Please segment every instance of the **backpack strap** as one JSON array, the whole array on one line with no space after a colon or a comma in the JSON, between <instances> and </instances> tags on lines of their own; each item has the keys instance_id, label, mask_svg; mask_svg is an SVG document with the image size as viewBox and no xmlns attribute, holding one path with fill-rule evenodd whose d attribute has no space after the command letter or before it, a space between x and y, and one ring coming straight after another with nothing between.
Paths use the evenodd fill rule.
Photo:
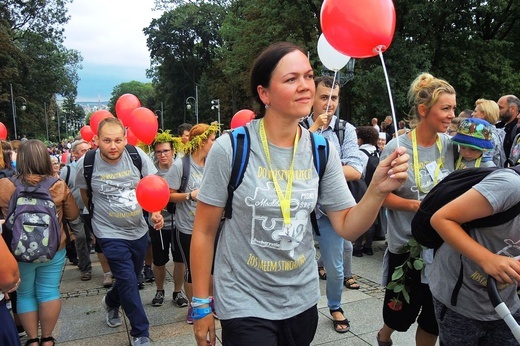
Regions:
<instances>
[{"instance_id":1,"label":"backpack strap","mask_svg":"<svg viewBox=\"0 0 520 346\"><path fill-rule=\"evenodd\" d=\"M346 125L346 121L341 119L338 116L334 127L334 131L339 141L340 147L342 146L344 141L344 137Z\"/></svg>"},{"instance_id":2,"label":"backpack strap","mask_svg":"<svg viewBox=\"0 0 520 346\"><path fill-rule=\"evenodd\" d=\"M177 192L181 193L185 191L187 185L188 179L190 172L190 160L189 156L186 155L181 158L183 167L182 169L183 171L181 179L181 183ZM173 214L175 214L176 210L176 203L174 202L168 202L166 209L167 209L168 213ZM173 228L173 217L172 219L172 230Z\"/></svg>"},{"instance_id":3,"label":"backpack strap","mask_svg":"<svg viewBox=\"0 0 520 346\"><path fill-rule=\"evenodd\" d=\"M298 123L300 124L300 125L307 129L311 128L310 127L310 126L309 122L308 117L306 117Z\"/></svg>"},{"instance_id":4,"label":"backpack strap","mask_svg":"<svg viewBox=\"0 0 520 346\"><path fill-rule=\"evenodd\" d=\"M70 172L71 170L69 165L67 165L63 168L65 168L67 172L66 171L65 182L66 183L68 187L69 185Z\"/></svg>"},{"instance_id":5,"label":"backpack strap","mask_svg":"<svg viewBox=\"0 0 520 346\"><path fill-rule=\"evenodd\" d=\"M93 170L95 159L96 150L90 150L85 153L84 157L83 166L84 171L83 172L87 187L87 199L88 197L87 206L88 210L91 217L93 216L93 211L94 207L92 203L92 188L91 183Z\"/></svg>"},{"instance_id":6,"label":"backpack strap","mask_svg":"<svg viewBox=\"0 0 520 346\"><path fill-rule=\"evenodd\" d=\"M143 178L142 171L142 159L136 147L130 144L126 144L125 147L126 150L129 154L135 167L137 167L140 173L140 178Z\"/></svg>"},{"instance_id":7,"label":"backpack strap","mask_svg":"<svg viewBox=\"0 0 520 346\"><path fill-rule=\"evenodd\" d=\"M233 152L232 161L232 168L230 180L227 188L228 196L225 208L225 218L232 219L232 201L234 192L242 182L248 163L250 151L250 135L248 129L244 126L235 129L229 133L229 135Z\"/></svg>"},{"instance_id":8,"label":"backpack strap","mask_svg":"<svg viewBox=\"0 0 520 346\"><path fill-rule=\"evenodd\" d=\"M318 174L320 181L324 174L326 167L328 159L329 151L329 143L323 136L310 132L310 136L312 147L313 159L314 165ZM315 211L313 210L310 215L311 223L316 235L320 235ZM320 184L318 187L318 196L319 194Z\"/></svg>"}]
</instances>

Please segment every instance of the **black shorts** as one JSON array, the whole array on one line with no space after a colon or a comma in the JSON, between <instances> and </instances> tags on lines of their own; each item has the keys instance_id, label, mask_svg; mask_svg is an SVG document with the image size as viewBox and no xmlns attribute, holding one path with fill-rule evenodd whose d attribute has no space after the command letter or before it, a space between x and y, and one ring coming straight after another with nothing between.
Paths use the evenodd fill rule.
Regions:
<instances>
[{"instance_id":1,"label":"black shorts","mask_svg":"<svg viewBox=\"0 0 520 346\"><path fill-rule=\"evenodd\" d=\"M439 335L439 330L434 311L432 295L428 285L421 283L421 271L413 270L409 270L405 285L410 288L410 304L406 303L402 295L399 295L393 291L386 289L383 310L383 316L384 322L388 327L401 332L407 331L412 324L417 320L419 326L425 331L434 335ZM409 255L408 253L402 254L394 254L388 251L389 259L388 278L391 278L396 267L401 265L405 262ZM392 310L387 304L394 298L399 298L403 303L401 311Z\"/></svg>"},{"instance_id":2,"label":"black shorts","mask_svg":"<svg viewBox=\"0 0 520 346\"><path fill-rule=\"evenodd\" d=\"M240 346L244 345L255 346L274 345L283 346L310 345L314 337L317 328L318 320L317 305L314 306L295 316L284 320L269 320L250 317L225 320L221 320L222 332L222 341L224 346Z\"/></svg>"},{"instance_id":3,"label":"black shorts","mask_svg":"<svg viewBox=\"0 0 520 346\"><path fill-rule=\"evenodd\" d=\"M182 256L176 241L175 240L175 231L163 229L159 231L154 229L151 226L149 229L149 234L151 239L153 259L153 264L157 266L162 266L169 262L169 254L171 250L173 260L174 262L183 263Z\"/></svg>"}]
</instances>

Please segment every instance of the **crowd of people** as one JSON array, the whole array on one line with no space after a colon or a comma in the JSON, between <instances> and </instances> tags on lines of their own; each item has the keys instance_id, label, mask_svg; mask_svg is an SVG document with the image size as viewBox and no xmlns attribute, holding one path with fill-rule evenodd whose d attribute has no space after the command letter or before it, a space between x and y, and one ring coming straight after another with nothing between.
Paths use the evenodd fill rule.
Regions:
<instances>
[{"instance_id":1,"label":"crowd of people","mask_svg":"<svg viewBox=\"0 0 520 346\"><path fill-rule=\"evenodd\" d=\"M436 254L426 247L419 253L425 268L407 271L406 291L408 298L403 301L402 292L387 285L410 256L404 251L412 239L410 223L426 194L452 171L471 168L516 166L520 158L520 138L518 123L520 100L514 95L501 96L497 101L477 99L474 111L464 111L456 116L456 91L447 81L423 72L409 86L410 117L395 124L392 116L372 119L369 125L357 127L337 117L340 85L330 76L315 76L305 51L292 43L280 42L267 47L256 59L250 73L250 91L260 108L255 119L246 125L248 154L239 185L225 189L234 173L235 147L227 134L219 136L221 124L181 124L176 137L161 129L150 146L128 146L125 126L116 118L104 118L92 143L79 139L51 149L36 139L0 143L0 208L5 222L10 201L18 183L34 187L49 179L56 179L49 191L55 205L62 232L58 249L51 260L31 263L14 260L8 249L11 230L4 226L0 244L0 324L0 344L19 345L19 333L27 333L27 346L55 344L53 333L60 311L59 286L66 255L65 244L73 239L71 262L76 257L82 281L92 280L91 252L95 250L103 271L103 285L111 288L102 299L105 323L112 328L122 325L121 307L130 321L131 345L150 345L149 322L139 293L143 280L155 282L156 292L150 305L162 306L166 296L166 265L173 260L172 301L180 308L186 308L186 322L193 325L197 345L216 345L215 318L221 319L223 345L309 345L315 336L318 318L319 279L326 280L326 297L334 332L347 333L351 325L341 300L343 289L360 289L352 272L352 258L373 255L372 240L386 239L382 283L386 287L382 314L384 323L377 334L378 346L392 346L392 333L406 331L417 321L416 345L454 344L461 345L491 344L514 345L515 339L483 293L483 282L469 277L476 272L491 275L499 281L515 320L520 321L520 305L514 282L520 280L520 264L510 257L520 256L509 245L519 240L514 231L520 222L518 216L506 225L464 231L460 224L505 210L520 201L520 176L510 170L498 170L432 216L432 224L446 241ZM154 174L164 178L170 189L169 204L160 212L145 212L138 204L135 191L140 178ZM452 306L450 295L462 264L468 268L458 305ZM322 175L317 166L315 136L321 134L326 140ZM11 301L13 315L7 312L6 299ZM479 305L471 303L476 294ZM321 256L315 261L317 247Z\"/></svg>"}]
</instances>

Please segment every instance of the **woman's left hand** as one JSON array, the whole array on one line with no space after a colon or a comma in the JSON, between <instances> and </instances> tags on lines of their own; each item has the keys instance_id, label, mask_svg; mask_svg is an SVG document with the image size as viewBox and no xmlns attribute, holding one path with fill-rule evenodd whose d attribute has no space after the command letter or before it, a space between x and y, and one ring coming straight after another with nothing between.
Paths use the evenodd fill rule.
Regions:
<instances>
[{"instance_id":1,"label":"woman's left hand","mask_svg":"<svg viewBox=\"0 0 520 346\"><path fill-rule=\"evenodd\" d=\"M404 184L408 178L407 169L408 171L408 163L410 156L406 153L406 149L403 147L399 147L389 156L380 162L375 172L370 185L377 189L378 192L385 195L395 190Z\"/></svg>"},{"instance_id":2,"label":"woman's left hand","mask_svg":"<svg viewBox=\"0 0 520 346\"><path fill-rule=\"evenodd\" d=\"M164 222L162 214L159 212L153 212L151 216L151 219L154 223L154 229L159 230L163 228L164 226Z\"/></svg>"}]
</instances>

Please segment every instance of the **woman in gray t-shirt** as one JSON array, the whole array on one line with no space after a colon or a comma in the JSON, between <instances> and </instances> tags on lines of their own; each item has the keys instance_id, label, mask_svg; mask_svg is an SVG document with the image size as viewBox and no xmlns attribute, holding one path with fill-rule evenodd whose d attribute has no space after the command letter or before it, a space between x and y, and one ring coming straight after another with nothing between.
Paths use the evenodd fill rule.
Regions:
<instances>
[{"instance_id":1,"label":"woman in gray t-shirt","mask_svg":"<svg viewBox=\"0 0 520 346\"><path fill-rule=\"evenodd\" d=\"M290 43L280 42L270 46L257 58L251 72L251 90L261 108L260 119L251 121L247 126L250 136L249 160L242 183L233 193L232 217L224 223L215 256L215 307L221 319L223 344L244 345L259 344L271 345L282 344L309 345L314 336L318 321L317 304L320 295L310 214L319 201L321 210L327 213L334 228L340 235L353 241L373 223L385 196L405 181L408 156L399 148L381 163L365 196L357 206L348 190L337 151L331 145L324 175L320 181L314 165L309 132L298 125L300 118L310 114L315 92L312 69L305 51ZM214 321L209 304L210 275L214 254L213 243L228 195L227 187L231 174L232 151L229 136L222 136L216 142L208 156L199 195L191 249L192 257L194 332L199 345L206 345L207 337L214 346L216 342Z\"/></svg>"}]
</instances>

